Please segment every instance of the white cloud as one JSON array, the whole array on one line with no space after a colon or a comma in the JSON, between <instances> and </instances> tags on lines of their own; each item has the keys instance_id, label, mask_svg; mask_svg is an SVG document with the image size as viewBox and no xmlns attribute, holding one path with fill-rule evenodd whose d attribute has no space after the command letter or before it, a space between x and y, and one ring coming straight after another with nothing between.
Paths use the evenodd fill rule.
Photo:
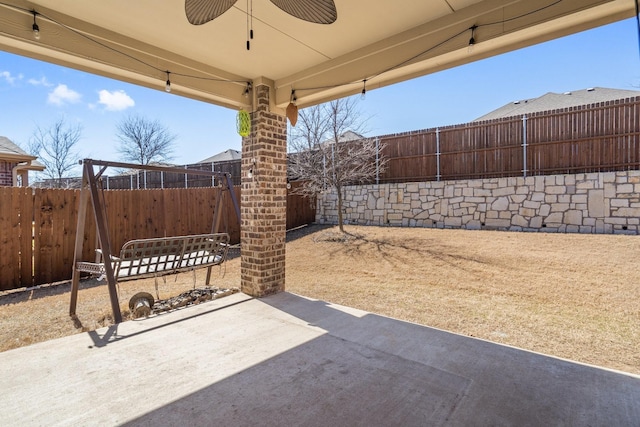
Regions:
<instances>
[{"instance_id":1,"label":"white cloud","mask_svg":"<svg viewBox=\"0 0 640 427\"><path fill-rule=\"evenodd\" d=\"M134 106L135 102L125 91L121 90L117 90L111 92L107 90L99 90L99 99L98 103L104 105L107 111L120 111Z\"/></svg>"},{"instance_id":2,"label":"white cloud","mask_svg":"<svg viewBox=\"0 0 640 427\"><path fill-rule=\"evenodd\" d=\"M32 78L28 80L28 83L34 86L41 86L50 87L54 85L47 81L46 77L42 77L38 80Z\"/></svg>"},{"instance_id":3,"label":"white cloud","mask_svg":"<svg viewBox=\"0 0 640 427\"><path fill-rule=\"evenodd\" d=\"M69 88L63 84L59 84L53 91L49 93L48 98L48 103L56 105L61 106L67 103L75 103L79 102L81 98L81 94Z\"/></svg>"},{"instance_id":4,"label":"white cloud","mask_svg":"<svg viewBox=\"0 0 640 427\"><path fill-rule=\"evenodd\" d=\"M4 79L8 84L13 85L15 82L17 78L11 75L12 74L8 71L1 71L0 74L0 78Z\"/></svg>"}]
</instances>

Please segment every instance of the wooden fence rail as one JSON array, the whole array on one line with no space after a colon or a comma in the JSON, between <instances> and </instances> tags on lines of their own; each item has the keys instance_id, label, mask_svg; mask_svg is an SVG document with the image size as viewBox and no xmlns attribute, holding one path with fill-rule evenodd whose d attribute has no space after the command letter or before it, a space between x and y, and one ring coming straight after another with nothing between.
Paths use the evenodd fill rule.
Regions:
<instances>
[{"instance_id":1,"label":"wooden fence rail","mask_svg":"<svg viewBox=\"0 0 640 427\"><path fill-rule=\"evenodd\" d=\"M0 187L0 291L71 279L77 221L79 190L69 189L36 189L20 187ZM211 231L217 188L133 190L113 190L104 192L111 245L119 249L126 241L138 238L147 238L206 233ZM287 202L287 229L315 221L315 209L306 198L289 194ZM94 261L97 240L92 210L88 208L83 247L83 260ZM225 200L221 230L229 233L233 244L240 241L240 225L237 220L232 203ZM240 187L235 187L236 197L240 200Z\"/></svg>"}]
</instances>

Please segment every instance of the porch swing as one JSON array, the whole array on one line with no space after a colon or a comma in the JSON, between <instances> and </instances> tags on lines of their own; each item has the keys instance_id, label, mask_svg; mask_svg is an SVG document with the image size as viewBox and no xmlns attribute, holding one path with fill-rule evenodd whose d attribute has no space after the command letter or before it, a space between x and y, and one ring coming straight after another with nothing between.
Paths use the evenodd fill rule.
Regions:
<instances>
[{"instance_id":1,"label":"porch swing","mask_svg":"<svg viewBox=\"0 0 640 427\"><path fill-rule=\"evenodd\" d=\"M117 290L117 281L163 276L169 274L190 271L200 268L207 268L206 284L209 285L212 267L223 263L226 259L229 242L229 234L219 230L223 216L221 211L226 192L233 203L235 213L240 224L240 211L229 173L123 163L85 159L82 161L83 169L82 187L80 195L73 266L70 308L69 314L73 317L76 313L80 274L87 273L106 277L114 321L119 324L122 320ZM118 256L114 255L109 238L105 200L100 181L101 177L108 167L216 177L219 181L211 232L204 234L130 240L123 245ZM81 261L82 257L86 214L89 197L92 205L97 231L99 247L96 251L96 262ZM96 175L94 166L101 167ZM228 222L225 216L224 221L228 227Z\"/></svg>"}]
</instances>

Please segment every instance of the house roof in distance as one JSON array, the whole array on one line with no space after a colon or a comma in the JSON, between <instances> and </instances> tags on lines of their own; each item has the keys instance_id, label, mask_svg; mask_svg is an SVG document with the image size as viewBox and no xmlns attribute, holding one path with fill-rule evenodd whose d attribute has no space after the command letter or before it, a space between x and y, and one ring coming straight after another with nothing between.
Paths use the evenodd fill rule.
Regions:
<instances>
[{"instance_id":1,"label":"house roof in distance","mask_svg":"<svg viewBox=\"0 0 640 427\"><path fill-rule=\"evenodd\" d=\"M357 133L350 130L347 130L347 131L339 135L338 140L339 143L359 140L366 138L362 135ZM321 143L323 144L334 144L335 142L335 138L331 138L326 140Z\"/></svg>"},{"instance_id":2,"label":"house roof in distance","mask_svg":"<svg viewBox=\"0 0 640 427\"><path fill-rule=\"evenodd\" d=\"M237 160L241 159L241 152L237 150L232 149L229 149L210 157L198 162L199 163L210 163L221 162L226 161Z\"/></svg>"},{"instance_id":3,"label":"house roof in distance","mask_svg":"<svg viewBox=\"0 0 640 427\"><path fill-rule=\"evenodd\" d=\"M5 157L15 161L16 160L20 161L20 159L25 160L32 160L37 158L30 155L23 150L9 139L3 136L0 136L0 158L4 159Z\"/></svg>"},{"instance_id":4,"label":"house roof in distance","mask_svg":"<svg viewBox=\"0 0 640 427\"><path fill-rule=\"evenodd\" d=\"M522 115L545 111L561 109L579 106L640 96L640 91L594 87L580 90L561 93L556 93L550 92L537 98L521 100L507 104L476 119L473 121L482 121Z\"/></svg>"},{"instance_id":5,"label":"house roof in distance","mask_svg":"<svg viewBox=\"0 0 640 427\"><path fill-rule=\"evenodd\" d=\"M26 163L22 168L31 170L40 171L44 170L45 166L38 162L36 156L33 156L27 153L14 143L8 138L0 135L0 160L18 163Z\"/></svg>"}]
</instances>

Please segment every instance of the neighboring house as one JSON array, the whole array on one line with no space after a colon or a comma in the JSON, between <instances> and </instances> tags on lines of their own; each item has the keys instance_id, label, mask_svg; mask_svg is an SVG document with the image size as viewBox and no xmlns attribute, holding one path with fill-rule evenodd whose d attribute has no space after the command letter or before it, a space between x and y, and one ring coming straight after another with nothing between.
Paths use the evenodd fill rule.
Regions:
<instances>
[{"instance_id":1,"label":"neighboring house","mask_svg":"<svg viewBox=\"0 0 640 427\"><path fill-rule=\"evenodd\" d=\"M198 162L199 163L210 163L223 162L237 160L241 160L241 152L233 149L228 149L223 152L219 153L215 155Z\"/></svg>"},{"instance_id":2,"label":"neighboring house","mask_svg":"<svg viewBox=\"0 0 640 427\"><path fill-rule=\"evenodd\" d=\"M192 166L196 169L204 169L211 170L215 169L216 171L228 173L230 174L234 185L240 185L241 181L241 152L233 149L227 149L227 150L205 159Z\"/></svg>"},{"instance_id":3,"label":"neighboring house","mask_svg":"<svg viewBox=\"0 0 640 427\"><path fill-rule=\"evenodd\" d=\"M28 186L28 171L44 171L45 166L36 161L37 157L30 155L23 150L6 137L0 135L0 186Z\"/></svg>"},{"instance_id":4,"label":"neighboring house","mask_svg":"<svg viewBox=\"0 0 640 427\"><path fill-rule=\"evenodd\" d=\"M339 135L338 140L339 143L359 140L366 138L364 136L350 130L349 130ZM331 137L331 139L326 140L321 143L323 145L330 145L335 143L335 139Z\"/></svg>"},{"instance_id":5,"label":"neighboring house","mask_svg":"<svg viewBox=\"0 0 640 427\"><path fill-rule=\"evenodd\" d=\"M634 98L640 95L640 91L625 90L596 87L569 92L559 93L550 92L537 98L516 101L503 106L476 119L473 121L479 121L490 120L508 117L518 116L540 112L555 110L629 98Z\"/></svg>"}]
</instances>

